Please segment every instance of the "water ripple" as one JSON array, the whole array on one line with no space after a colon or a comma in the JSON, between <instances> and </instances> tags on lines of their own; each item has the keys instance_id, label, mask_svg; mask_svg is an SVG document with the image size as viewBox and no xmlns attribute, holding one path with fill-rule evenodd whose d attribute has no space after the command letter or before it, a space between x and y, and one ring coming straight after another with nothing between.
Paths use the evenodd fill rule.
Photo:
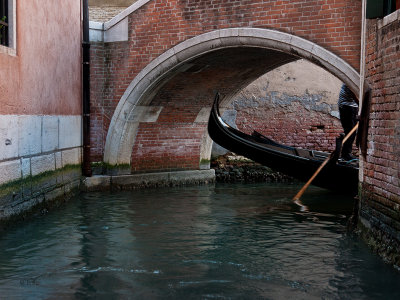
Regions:
<instances>
[{"instance_id":1,"label":"water ripple","mask_svg":"<svg viewBox=\"0 0 400 300\"><path fill-rule=\"evenodd\" d=\"M84 267L74 270L75 271L86 273L108 272L119 272L126 273L145 274L160 274L163 273L159 270L154 270L150 271L142 269L129 269L114 267L101 267L93 268Z\"/></svg>"},{"instance_id":2,"label":"water ripple","mask_svg":"<svg viewBox=\"0 0 400 300\"><path fill-rule=\"evenodd\" d=\"M346 222L353 209L352 199L330 194L323 190L310 188L302 200L309 210L301 212L291 199L299 187L291 185L231 185L225 185L82 194L59 210L51 211L45 216L7 230L0 237L0 298L33 298L37 299L78 298L95 298L99 296L109 299L127 298L140 299L236 299L244 297L251 299L400 299L399 272L385 264L357 239L346 233Z\"/></svg>"}]
</instances>

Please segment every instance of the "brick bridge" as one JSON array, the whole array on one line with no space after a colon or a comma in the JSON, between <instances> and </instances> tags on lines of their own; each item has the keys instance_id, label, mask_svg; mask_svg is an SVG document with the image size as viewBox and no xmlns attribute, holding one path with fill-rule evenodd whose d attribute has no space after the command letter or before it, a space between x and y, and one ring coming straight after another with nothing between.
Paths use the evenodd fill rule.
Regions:
<instances>
[{"instance_id":1,"label":"brick bridge","mask_svg":"<svg viewBox=\"0 0 400 300\"><path fill-rule=\"evenodd\" d=\"M106 23L91 22L91 132L92 162L103 161L108 164L122 166L123 172L186 170L195 170L203 167L203 163L209 161L212 143L206 131L209 111L215 92L219 91L224 97L224 103L229 103L236 93L263 74L282 65L302 58L322 67L350 86L354 92L358 94L360 57L361 1L337 0L258 0L212 0L206 1L184 0L140 0Z\"/></svg>"}]
</instances>

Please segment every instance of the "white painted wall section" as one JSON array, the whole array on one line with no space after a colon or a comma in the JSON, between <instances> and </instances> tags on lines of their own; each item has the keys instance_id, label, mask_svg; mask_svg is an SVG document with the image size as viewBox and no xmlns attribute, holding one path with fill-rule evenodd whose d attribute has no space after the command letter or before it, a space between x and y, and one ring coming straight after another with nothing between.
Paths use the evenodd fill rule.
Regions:
<instances>
[{"instance_id":1,"label":"white painted wall section","mask_svg":"<svg viewBox=\"0 0 400 300\"><path fill-rule=\"evenodd\" d=\"M37 175L47 171L52 171L70 165L76 165L81 163L82 159L82 123L81 116L48 116L26 115L0 115L0 184L2 184L19 179Z\"/></svg>"}]
</instances>

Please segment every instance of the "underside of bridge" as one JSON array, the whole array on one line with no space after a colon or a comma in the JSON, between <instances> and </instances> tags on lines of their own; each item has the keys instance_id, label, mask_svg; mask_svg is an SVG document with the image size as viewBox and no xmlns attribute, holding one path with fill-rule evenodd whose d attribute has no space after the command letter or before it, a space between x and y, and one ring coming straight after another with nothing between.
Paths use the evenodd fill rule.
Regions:
<instances>
[{"instance_id":1,"label":"underside of bridge","mask_svg":"<svg viewBox=\"0 0 400 300\"><path fill-rule=\"evenodd\" d=\"M132 171L170 169L199 169L199 162L206 166L210 155L210 141L208 141L206 128L208 120L209 109L216 92L220 92L227 103L236 93L263 74L285 63L298 59L292 55L268 49L238 47L213 51L183 64L157 87L157 91L152 99L147 99L149 106L158 108L159 114L156 122L140 123L132 154Z\"/></svg>"},{"instance_id":2,"label":"underside of bridge","mask_svg":"<svg viewBox=\"0 0 400 300\"><path fill-rule=\"evenodd\" d=\"M328 70L350 86L357 93L357 72L339 58L314 44L287 34L267 30L257 31L257 37L247 34L244 38L235 34L231 36L224 31L225 36L221 38L221 31L205 34L182 43L169 50L154 60L135 77L116 107L108 132L104 154L104 159L107 164L130 166L124 172L137 172L181 170L208 168L212 143L207 132L208 117L215 93L220 92L223 98L222 106L226 107L237 93L263 74L288 63L304 58ZM274 120L259 120L272 123ZM273 39L267 35L273 35Z\"/></svg>"}]
</instances>

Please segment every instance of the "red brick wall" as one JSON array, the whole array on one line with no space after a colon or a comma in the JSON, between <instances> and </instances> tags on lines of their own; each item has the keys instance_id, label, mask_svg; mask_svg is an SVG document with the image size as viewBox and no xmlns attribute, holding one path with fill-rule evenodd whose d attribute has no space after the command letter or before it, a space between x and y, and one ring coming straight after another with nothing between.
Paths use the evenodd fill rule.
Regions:
<instances>
[{"instance_id":1,"label":"red brick wall","mask_svg":"<svg viewBox=\"0 0 400 300\"><path fill-rule=\"evenodd\" d=\"M103 43L95 43L91 42L91 65L90 74L91 78L90 82L91 86L90 94L91 100L91 161L96 162L102 161L105 141L108 129L110 123L115 109L119 100L134 77L128 77L128 75L124 74L127 70L121 64L121 60L124 61L128 57L129 49L129 42ZM118 62L119 67L115 67Z\"/></svg>"},{"instance_id":2,"label":"red brick wall","mask_svg":"<svg viewBox=\"0 0 400 300\"><path fill-rule=\"evenodd\" d=\"M91 112L90 129L91 134L90 138L91 144L91 161L102 161L104 146L106 130L103 125L104 114L103 113L103 100L104 88L105 74L104 51L104 43L91 43L91 64L90 73L91 71L90 86Z\"/></svg>"},{"instance_id":3,"label":"red brick wall","mask_svg":"<svg viewBox=\"0 0 400 300\"><path fill-rule=\"evenodd\" d=\"M168 49L191 37L218 29L236 27L270 28L296 35L316 43L343 58L355 68L359 69L359 45L361 10L361 1L341 0L330 1L322 0L280 1L250 0L243 1L231 0L200 1L195 0L152 0L129 16L129 41L105 44L104 48L100 45L92 45L92 68L97 68L98 73L92 71L92 105L94 113L92 129L92 147L93 161L101 160L104 142L112 115L119 100L135 76L150 62ZM147 160L148 153L152 153L151 160L157 159L160 163L159 168L196 168L198 164L193 157L181 160L181 153L174 150L177 142L180 146L190 145L195 139L200 138L193 149L199 149L201 141L201 133L186 139L175 140L169 135L164 135L163 131L164 125L159 122L157 131L149 130L163 139L160 147L172 146L164 152L146 150L139 155L139 146L135 143L132 160L134 170L148 168L143 161L142 167L137 166L137 162ZM185 96L177 92L170 97L169 106L176 107L173 103ZM175 158L169 158L169 161L174 161L176 165L169 163L161 164L167 160L162 159L163 153L170 155L177 153ZM183 115L178 111L169 111L171 119L180 119ZM184 124L181 128L192 128L194 116ZM148 130L148 126L142 125L137 138L142 139L142 130ZM197 84L192 83L191 89L196 90ZM164 111L159 117L163 118L168 111ZM210 78L206 78L202 85L204 86ZM214 92L210 84L210 94ZM235 87L224 86L227 89ZM149 150L154 148L149 144ZM196 154L198 162L198 150Z\"/></svg>"},{"instance_id":4,"label":"red brick wall","mask_svg":"<svg viewBox=\"0 0 400 300\"><path fill-rule=\"evenodd\" d=\"M360 215L371 222L374 228L378 228L382 230L393 238L400 229L400 216L399 212L400 198L400 71L400 21L397 20L379 29L377 20L368 20L366 70L367 79L372 87L372 101L370 117L370 125L368 139L368 152L364 166L364 181L362 185L361 210Z\"/></svg>"},{"instance_id":5,"label":"red brick wall","mask_svg":"<svg viewBox=\"0 0 400 300\"><path fill-rule=\"evenodd\" d=\"M134 147L132 157L132 172L149 171L157 171L166 170L170 171L199 169L199 158L200 146L199 141L201 139L205 129L204 125L200 126L195 124L191 125L186 123L180 124L174 124L174 122L169 122L169 124L165 123L161 124L158 123L152 124L153 123L141 124Z\"/></svg>"},{"instance_id":6,"label":"red brick wall","mask_svg":"<svg viewBox=\"0 0 400 300\"><path fill-rule=\"evenodd\" d=\"M335 147L335 139L339 134L343 132L339 119L324 113L311 109L306 109L300 102L296 102L289 107L283 108L275 108L271 109L267 106L257 108L256 110L252 109L245 109L241 108L238 112L236 124L240 130L249 134L255 130L277 141L289 146L294 146L307 149L313 149L323 151L333 151Z\"/></svg>"}]
</instances>

